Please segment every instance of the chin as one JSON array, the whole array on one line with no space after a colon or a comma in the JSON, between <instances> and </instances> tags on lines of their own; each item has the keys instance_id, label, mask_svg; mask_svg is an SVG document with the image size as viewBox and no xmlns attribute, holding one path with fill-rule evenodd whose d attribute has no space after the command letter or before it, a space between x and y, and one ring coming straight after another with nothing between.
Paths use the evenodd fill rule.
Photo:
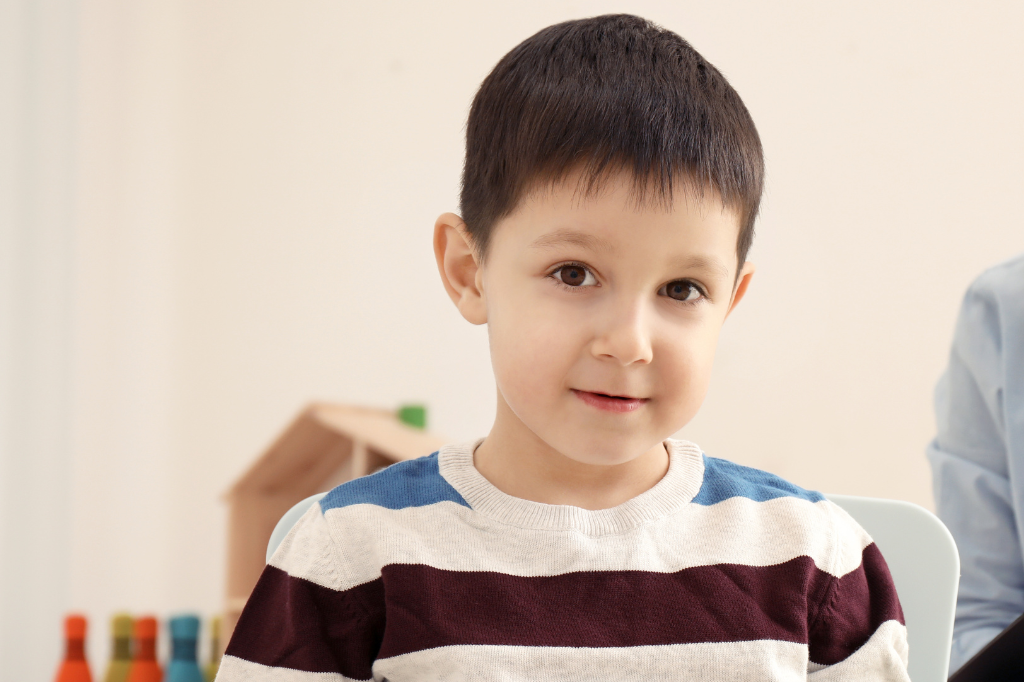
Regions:
<instances>
[{"instance_id":1,"label":"chin","mask_svg":"<svg viewBox=\"0 0 1024 682\"><path fill-rule=\"evenodd\" d=\"M614 466L627 463L639 457L652 448L654 444L639 443L635 440L626 438L620 439L608 438L594 439L590 433L590 438L575 439L564 448L555 446L559 452L568 458L583 464L598 466Z\"/></svg>"}]
</instances>

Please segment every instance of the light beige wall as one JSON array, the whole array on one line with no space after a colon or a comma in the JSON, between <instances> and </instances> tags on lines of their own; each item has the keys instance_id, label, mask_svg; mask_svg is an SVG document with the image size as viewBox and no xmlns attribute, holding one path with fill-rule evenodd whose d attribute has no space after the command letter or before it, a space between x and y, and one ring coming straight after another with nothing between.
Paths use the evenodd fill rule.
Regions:
<instances>
[{"instance_id":1,"label":"light beige wall","mask_svg":"<svg viewBox=\"0 0 1024 682\"><path fill-rule=\"evenodd\" d=\"M768 160L768 189L752 259L760 266L753 288L724 331L711 393L699 417L682 432L713 454L775 471L802 485L827 491L903 498L931 506L924 447L932 433L931 390L943 367L959 298L972 277L986 266L1024 250L1017 196L1022 185L1024 69L1018 34L1024 12L1018 4L747 2L375 2L166 1L142 7L124 0L83 3L80 97L78 257L71 605L105 617L112 608L215 611L222 594L224 511L218 496L304 402L313 398L393 406L405 400L429 403L432 427L460 440L485 434L494 408L485 330L463 323L440 288L430 252L430 229L437 213L456 208L464 120L475 87L504 52L533 32L558 20L613 11L637 12L679 32L726 74L744 98L760 129Z\"/></svg>"},{"instance_id":2,"label":"light beige wall","mask_svg":"<svg viewBox=\"0 0 1024 682\"><path fill-rule=\"evenodd\" d=\"M460 439L481 435L490 423L493 390L482 331L462 323L438 285L428 245L435 214L455 207L465 113L476 85L506 50L544 25L567 18L616 10L636 11L680 32L727 74L748 104L763 136L768 162L768 190L753 258L760 268L750 295L727 326L711 393L703 413L685 431L712 453L777 471L802 484L830 491L899 497L930 505L928 474L922 451L932 432L931 390L943 366L958 300L970 279L982 268L1024 249L1016 199L1024 141L1016 118L1024 95L1024 65L1014 34L1022 10L993 3L986 9L906 3L574 2L543 1L502 6L489 3L308 3L293 5L234 3L195 6L188 48L187 220L179 232L182 316L181 432L194 452L207 452L218 477L229 478L308 395L389 405L412 398L428 401L436 427Z\"/></svg>"},{"instance_id":3,"label":"light beige wall","mask_svg":"<svg viewBox=\"0 0 1024 682\"><path fill-rule=\"evenodd\" d=\"M174 2L137 3L126 0L92 0L81 4L79 14L77 113L75 263L72 403L72 473L69 608L83 611L93 619L89 644L94 676L102 673L108 654L109 617L117 610L160 615L197 609L211 613L217 606L220 582L216 562L202 552L204 535L218 533L223 515L212 495L199 494L189 475L198 465L181 446L175 416L189 389L176 378L180 363L177 343L183 274L175 240L183 219L180 207L185 134L182 113L190 106L180 85L183 60L182 6ZM199 563L208 571L202 580L182 581L183 568ZM200 504L210 520L199 524L182 512ZM51 674L49 661L25 661L39 669ZM42 679L41 675L25 673L21 679ZM52 635L56 643L59 631L55 622Z\"/></svg>"}]
</instances>

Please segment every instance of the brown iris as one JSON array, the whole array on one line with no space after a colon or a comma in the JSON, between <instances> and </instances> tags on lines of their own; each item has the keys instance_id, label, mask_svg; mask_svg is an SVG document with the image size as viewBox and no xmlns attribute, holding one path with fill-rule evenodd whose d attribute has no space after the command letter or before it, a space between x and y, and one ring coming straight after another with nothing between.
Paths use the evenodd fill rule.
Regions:
<instances>
[{"instance_id":1,"label":"brown iris","mask_svg":"<svg viewBox=\"0 0 1024 682\"><path fill-rule=\"evenodd\" d=\"M586 279L587 272L584 268L577 266L563 266L559 272L560 279L565 285L576 287L582 285Z\"/></svg>"},{"instance_id":2,"label":"brown iris","mask_svg":"<svg viewBox=\"0 0 1024 682\"><path fill-rule=\"evenodd\" d=\"M666 292L668 296L674 299L683 301L689 299L692 293L696 291L696 287L692 283L685 281L674 281L666 285Z\"/></svg>"}]
</instances>

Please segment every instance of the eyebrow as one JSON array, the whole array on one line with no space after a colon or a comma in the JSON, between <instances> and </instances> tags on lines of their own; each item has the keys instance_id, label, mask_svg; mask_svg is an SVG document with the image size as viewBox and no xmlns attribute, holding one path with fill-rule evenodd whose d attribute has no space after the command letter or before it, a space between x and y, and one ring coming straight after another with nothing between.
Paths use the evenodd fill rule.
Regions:
<instances>
[{"instance_id":1,"label":"eyebrow","mask_svg":"<svg viewBox=\"0 0 1024 682\"><path fill-rule=\"evenodd\" d=\"M549 248L567 245L572 245L593 251L610 249L610 245L604 239L578 231L567 229L563 229L541 236L529 245L533 248Z\"/></svg>"},{"instance_id":2,"label":"eyebrow","mask_svg":"<svg viewBox=\"0 0 1024 682\"><path fill-rule=\"evenodd\" d=\"M724 279L728 279L731 275L730 269L721 261L714 257L707 257L699 255L695 255L677 262L681 270L702 270L711 274L718 275Z\"/></svg>"}]
</instances>

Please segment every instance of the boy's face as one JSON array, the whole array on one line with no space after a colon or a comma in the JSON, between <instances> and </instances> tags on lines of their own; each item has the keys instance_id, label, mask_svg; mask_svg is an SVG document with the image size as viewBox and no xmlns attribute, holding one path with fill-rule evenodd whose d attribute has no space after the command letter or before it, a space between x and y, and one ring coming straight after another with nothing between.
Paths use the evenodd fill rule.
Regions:
<instances>
[{"instance_id":1,"label":"boy's face","mask_svg":"<svg viewBox=\"0 0 1024 682\"><path fill-rule=\"evenodd\" d=\"M649 451L693 419L706 394L720 327L745 290L754 268L748 264L736 279L737 213L723 207L717 193L677 192L672 208L636 207L629 176L611 178L594 198L580 199L572 182L534 193L495 227L486 259L482 264L469 249L458 217L447 214L438 221L435 243L445 285L465 317L475 323L487 323L499 402L495 431L513 436L517 442L536 442L580 463L609 465L625 463Z\"/></svg>"}]
</instances>

